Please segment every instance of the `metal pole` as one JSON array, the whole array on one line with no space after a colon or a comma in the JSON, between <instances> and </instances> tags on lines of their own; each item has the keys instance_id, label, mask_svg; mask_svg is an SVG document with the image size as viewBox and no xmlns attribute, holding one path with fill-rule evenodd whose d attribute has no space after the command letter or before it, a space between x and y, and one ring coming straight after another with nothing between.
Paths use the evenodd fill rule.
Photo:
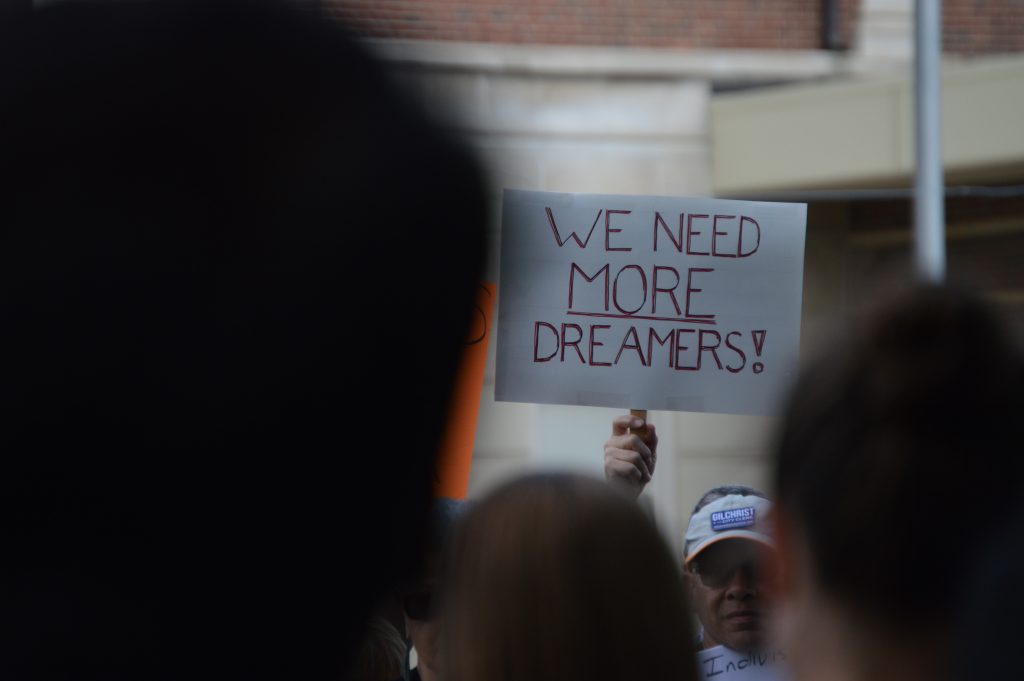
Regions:
<instances>
[{"instance_id":1,"label":"metal pole","mask_svg":"<svg viewBox=\"0 0 1024 681\"><path fill-rule=\"evenodd\" d=\"M827 50L835 50L840 48L840 43L838 27L838 13L836 4L836 0L822 0L821 5L821 10L822 16L821 27L822 47Z\"/></svg>"},{"instance_id":2,"label":"metal pole","mask_svg":"<svg viewBox=\"0 0 1024 681\"><path fill-rule=\"evenodd\" d=\"M915 83L916 145L915 216L914 234L916 271L921 280L931 283L941 283L945 277L944 190L941 144L941 0L916 0Z\"/></svg>"}]
</instances>

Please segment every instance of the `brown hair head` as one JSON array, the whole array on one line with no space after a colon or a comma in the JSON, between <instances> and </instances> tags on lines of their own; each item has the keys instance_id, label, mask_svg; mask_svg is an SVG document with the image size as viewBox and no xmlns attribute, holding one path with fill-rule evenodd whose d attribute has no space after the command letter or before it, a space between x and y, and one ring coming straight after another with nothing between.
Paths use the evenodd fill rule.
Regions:
<instances>
[{"instance_id":1,"label":"brown hair head","mask_svg":"<svg viewBox=\"0 0 1024 681\"><path fill-rule=\"evenodd\" d=\"M810 367L796 387L783 420L775 471L778 501L806 542L815 578L832 598L870 618L873 629L882 622L902 632L947 627L956 591L986 538L995 533L1016 505L1022 463L1017 454L1024 431L1021 391L1022 364L1019 352L991 309L976 297L945 288L925 288L893 300L849 338L843 347Z\"/></svg>"},{"instance_id":2,"label":"brown hair head","mask_svg":"<svg viewBox=\"0 0 1024 681\"><path fill-rule=\"evenodd\" d=\"M570 475L544 475L525 478L500 488L471 510L454 537L448 573L449 585L445 607L447 655L445 667L448 681L498 680L569 681L576 679L694 679L697 667L687 662L686 652L692 645L692 634L680 571L655 527L635 505L596 480Z\"/></svg>"}]
</instances>

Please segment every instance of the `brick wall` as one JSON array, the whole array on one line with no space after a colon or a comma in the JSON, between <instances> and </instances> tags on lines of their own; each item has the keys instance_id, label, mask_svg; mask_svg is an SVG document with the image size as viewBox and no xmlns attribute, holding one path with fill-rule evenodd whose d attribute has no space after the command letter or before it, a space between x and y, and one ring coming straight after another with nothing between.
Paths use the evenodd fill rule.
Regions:
<instances>
[{"instance_id":1,"label":"brick wall","mask_svg":"<svg viewBox=\"0 0 1024 681\"><path fill-rule=\"evenodd\" d=\"M628 3L609 0L319 0L327 10L365 36L387 38L532 44L737 49L822 49L822 0L634 0ZM955 54L974 55L1024 51L1024 3L1020 0L944 0L945 50ZM837 0L837 48L848 48L854 45L859 0Z\"/></svg>"},{"instance_id":2,"label":"brick wall","mask_svg":"<svg viewBox=\"0 0 1024 681\"><path fill-rule=\"evenodd\" d=\"M697 48L817 49L822 46L821 0L634 0L628 3L604 0L323 0L323 4L337 17L349 23L356 31L373 37L510 43ZM848 41L856 0L841 0L843 19L840 33Z\"/></svg>"},{"instance_id":3,"label":"brick wall","mask_svg":"<svg viewBox=\"0 0 1024 681\"><path fill-rule=\"evenodd\" d=\"M944 0L943 10L944 38L944 51L967 56L1019 52L1024 51L1024 3L1019 0Z\"/></svg>"}]
</instances>

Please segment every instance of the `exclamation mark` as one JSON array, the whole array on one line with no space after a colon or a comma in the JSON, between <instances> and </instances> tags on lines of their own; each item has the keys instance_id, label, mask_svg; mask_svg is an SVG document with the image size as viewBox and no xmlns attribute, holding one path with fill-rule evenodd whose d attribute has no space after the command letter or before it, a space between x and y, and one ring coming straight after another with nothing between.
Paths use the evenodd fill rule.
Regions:
<instances>
[{"instance_id":1,"label":"exclamation mark","mask_svg":"<svg viewBox=\"0 0 1024 681\"><path fill-rule=\"evenodd\" d=\"M762 354L766 334L766 330L753 330L751 331L755 352L759 358ZM764 371L764 363L757 361L752 364L752 370L756 375Z\"/></svg>"}]
</instances>

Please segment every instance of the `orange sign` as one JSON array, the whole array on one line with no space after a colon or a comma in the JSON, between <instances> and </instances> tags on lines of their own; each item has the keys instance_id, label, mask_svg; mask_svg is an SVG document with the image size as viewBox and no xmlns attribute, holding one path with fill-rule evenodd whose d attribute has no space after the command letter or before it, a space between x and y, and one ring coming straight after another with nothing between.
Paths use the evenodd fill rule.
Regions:
<instances>
[{"instance_id":1,"label":"orange sign","mask_svg":"<svg viewBox=\"0 0 1024 681\"><path fill-rule=\"evenodd\" d=\"M442 440L435 483L435 496L457 499L464 498L467 491L484 374L487 358L487 347L492 334L492 313L497 286L489 282L480 285L474 311L474 318L455 383L448 423Z\"/></svg>"}]
</instances>

